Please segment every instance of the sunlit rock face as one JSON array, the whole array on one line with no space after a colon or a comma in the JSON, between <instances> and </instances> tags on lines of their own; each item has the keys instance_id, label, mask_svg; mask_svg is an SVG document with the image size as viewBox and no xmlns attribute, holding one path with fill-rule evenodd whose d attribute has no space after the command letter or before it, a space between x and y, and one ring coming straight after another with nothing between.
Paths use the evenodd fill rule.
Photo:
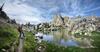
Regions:
<instances>
[{"instance_id":1,"label":"sunlit rock face","mask_svg":"<svg viewBox=\"0 0 100 52\"><path fill-rule=\"evenodd\" d=\"M52 25L57 26L63 26L64 24L64 18L62 16L58 15L57 15L55 16L54 17L54 18L52 22Z\"/></svg>"},{"instance_id":2,"label":"sunlit rock face","mask_svg":"<svg viewBox=\"0 0 100 52\"><path fill-rule=\"evenodd\" d=\"M77 22L76 23L74 26L72 32L73 30L73 35L75 33L82 32L86 34L90 34L89 33L96 30L97 29L96 25L97 27L97 21L98 21L97 17L93 16L88 16L90 17L86 17L82 19Z\"/></svg>"},{"instance_id":3,"label":"sunlit rock face","mask_svg":"<svg viewBox=\"0 0 100 52\"><path fill-rule=\"evenodd\" d=\"M79 16L74 19L68 19L71 17L64 16L66 17L59 16L61 15L57 15L55 16L54 17L54 18L52 22L53 25L56 26L61 26L66 28L67 30L72 32L73 33L84 31L87 32L91 32L96 30L96 24L97 20L95 16L85 17L84 18L80 16Z\"/></svg>"},{"instance_id":4,"label":"sunlit rock face","mask_svg":"<svg viewBox=\"0 0 100 52\"><path fill-rule=\"evenodd\" d=\"M70 22L69 17L65 16L64 19L64 23L66 24L63 24L67 27L70 26Z\"/></svg>"},{"instance_id":5,"label":"sunlit rock face","mask_svg":"<svg viewBox=\"0 0 100 52\"><path fill-rule=\"evenodd\" d=\"M56 26L60 27L59 26L63 27L67 27L67 28L71 26L72 22L69 18L69 17L66 16L62 17L61 15L57 15L53 17L53 21L50 23L55 26Z\"/></svg>"},{"instance_id":6,"label":"sunlit rock face","mask_svg":"<svg viewBox=\"0 0 100 52\"><path fill-rule=\"evenodd\" d=\"M94 31L98 28L96 28L97 22L98 20L96 16L89 16L91 17L87 17L85 23L85 25L86 23L85 28L89 30L87 31Z\"/></svg>"},{"instance_id":7,"label":"sunlit rock face","mask_svg":"<svg viewBox=\"0 0 100 52\"><path fill-rule=\"evenodd\" d=\"M96 23L96 30L99 31L100 31L100 17L96 18L98 19Z\"/></svg>"},{"instance_id":8,"label":"sunlit rock face","mask_svg":"<svg viewBox=\"0 0 100 52\"><path fill-rule=\"evenodd\" d=\"M78 16L72 19L71 18L66 16L62 17L61 15L55 15L52 20L54 20L50 22L52 23L42 23L38 25L36 25L40 28L41 27L43 29L49 28L52 29L61 29L58 27L65 27L63 28L67 30L67 32L71 32L73 34L78 33L82 32L80 33L88 34L93 31L95 31L99 29L100 31L100 22L99 24L100 20L100 19L97 18L99 17L93 16L83 16L85 17ZM87 33L84 33L85 32Z\"/></svg>"}]
</instances>

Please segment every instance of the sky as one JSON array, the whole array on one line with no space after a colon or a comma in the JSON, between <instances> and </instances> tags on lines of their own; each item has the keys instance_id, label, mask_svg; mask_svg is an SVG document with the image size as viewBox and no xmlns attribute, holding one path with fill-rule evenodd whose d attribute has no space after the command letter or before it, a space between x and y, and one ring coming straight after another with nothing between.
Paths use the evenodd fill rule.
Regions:
<instances>
[{"instance_id":1,"label":"sky","mask_svg":"<svg viewBox=\"0 0 100 52\"><path fill-rule=\"evenodd\" d=\"M63 16L69 16L71 17L80 16L78 15L83 16L89 16L93 15L100 16L100 11L99 13L100 9L100 0L0 0L0 7L4 2L5 4L3 9L11 19L15 19L17 22L21 24L21 23L25 23L23 24L30 22L32 24L37 24L43 22L48 22L52 20L53 16L57 14L61 14Z\"/></svg>"}]
</instances>

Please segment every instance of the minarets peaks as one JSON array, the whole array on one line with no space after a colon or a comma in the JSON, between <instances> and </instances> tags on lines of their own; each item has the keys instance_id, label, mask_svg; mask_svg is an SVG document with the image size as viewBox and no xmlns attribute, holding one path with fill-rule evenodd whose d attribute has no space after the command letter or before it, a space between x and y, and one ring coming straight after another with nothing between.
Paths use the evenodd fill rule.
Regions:
<instances>
[{"instance_id":1,"label":"minarets peaks","mask_svg":"<svg viewBox=\"0 0 100 52\"><path fill-rule=\"evenodd\" d=\"M0 12L1 11L3 10L4 2L0 8Z\"/></svg>"}]
</instances>

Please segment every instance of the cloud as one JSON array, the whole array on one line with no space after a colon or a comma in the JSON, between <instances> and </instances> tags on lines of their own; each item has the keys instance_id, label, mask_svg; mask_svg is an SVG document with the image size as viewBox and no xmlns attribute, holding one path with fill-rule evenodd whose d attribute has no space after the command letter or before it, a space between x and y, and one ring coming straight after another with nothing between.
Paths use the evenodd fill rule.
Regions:
<instances>
[{"instance_id":1,"label":"cloud","mask_svg":"<svg viewBox=\"0 0 100 52\"><path fill-rule=\"evenodd\" d=\"M64 4L63 4L66 11L67 11L68 15L76 16L79 15L84 15L84 13L80 11L82 11L81 7L82 9L81 4L81 0L65 0Z\"/></svg>"},{"instance_id":2,"label":"cloud","mask_svg":"<svg viewBox=\"0 0 100 52\"><path fill-rule=\"evenodd\" d=\"M0 4L1 6L4 2L4 0L0 0Z\"/></svg>"},{"instance_id":3,"label":"cloud","mask_svg":"<svg viewBox=\"0 0 100 52\"><path fill-rule=\"evenodd\" d=\"M19 23L24 23L24 24L28 22L30 22L36 24L43 22L45 21L41 21L45 19L43 18L41 18L41 11L36 8L33 7L25 3L21 3L21 1L17 0L16 0L11 3L11 1L9 1L5 4L4 9L4 10L8 15L11 19L17 19L15 20ZM22 0L24 1L26 0Z\"/></svg>"},{"instance_id":4,"label":"cloud","mask_svg":"<svg viewBox=\"0 0 100 52\"><path fill-rule=\"evenodd\" d=\"M26 22L30 22L36 24L41 22L50 21L51 21L53 15L58 14L60 13L61 15L68 16L77 16L79 15L84 16L89 15L88 13L92 11L92 12L98 10L100 7L98 7L96 6L97 0L93 1L95 0L83 0L85 1L81 0L7 0L4 8L5 12L9 15L7 16L10 16L10 18L15 19L19 22L22 23L24 23L24 20L26 24Z\"/></svg>"},{"instance_id":5,"label":"cloud","mask_svg":"<svg viewBox=\"0 0 100 52\"><path fill-rule=\"evenodd\" d=\"M100 7L98 7L91 9L84 12L89 12L94 11L100 9Z\"/></svg>"},{"instance_id":6,"label":"cloud","mask_svg":"<svg viewBox=\"0 0 100 52\"><path fill-rule=\"evenodd\" d=\"M22 16L14 16L16 17L20 17L18 18L13 18L16 19L18 23L23 24L30 22L32 24L37 24L42 22L44 21L40 18L35 17L31 16L24 16L20 15Z\"/></svg>"}]
</instances>

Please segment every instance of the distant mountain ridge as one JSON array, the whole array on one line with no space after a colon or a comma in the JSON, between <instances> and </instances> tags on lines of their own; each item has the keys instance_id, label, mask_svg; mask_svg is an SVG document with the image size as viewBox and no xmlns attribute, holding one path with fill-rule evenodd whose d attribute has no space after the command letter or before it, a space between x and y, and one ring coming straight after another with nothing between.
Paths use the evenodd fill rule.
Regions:
<instances>
[{"instance_id":1,"label":"distant mountain ridge","mask_svg":"<svg viewBox=\"0 0 100 52\"><path fill-rule=\"evenodd\" d=\"M77 18L71 19L72 18L65 16L66 17L62 17L61 15L58 15L54 16L54 17L51 23L53 26L61 26L66 28L66 29L75 33L77 31L81 31L85 29L88 31L93 31L100 30L100 18L95 16L91 16L85 17L84 15L84 18L80 16L76 17Z\"/></svg>"}]
</instances>

